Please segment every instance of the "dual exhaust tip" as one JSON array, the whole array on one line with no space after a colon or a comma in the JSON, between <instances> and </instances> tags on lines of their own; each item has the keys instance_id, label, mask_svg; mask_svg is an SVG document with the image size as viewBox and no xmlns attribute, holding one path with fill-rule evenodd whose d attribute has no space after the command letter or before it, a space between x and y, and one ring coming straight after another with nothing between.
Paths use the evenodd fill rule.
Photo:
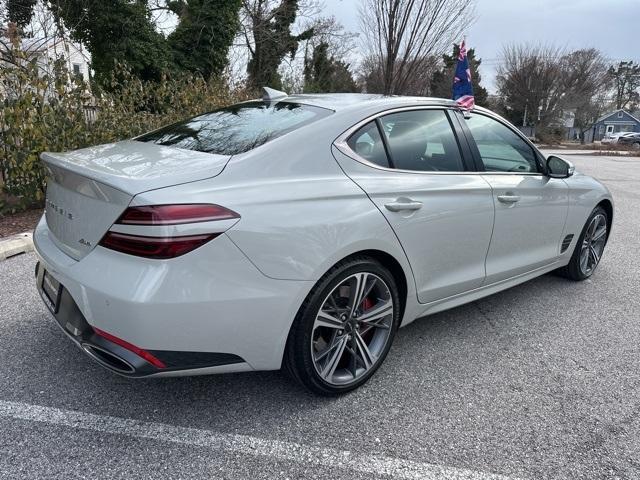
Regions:
<instances>
[{"instance_id":1,"label":"dual exhaust tip","mask_svg":"<svg viewBox=\"0 0 640 480\"><path fill-rule=\"evenodd\" d=\"M130 375L135 373L136 369L128 362L122 358L110 352L95 345L87 343L81 343L81 348L91 357L100 364L109 369L122 374Z\"/></svg>"}]
</instances>

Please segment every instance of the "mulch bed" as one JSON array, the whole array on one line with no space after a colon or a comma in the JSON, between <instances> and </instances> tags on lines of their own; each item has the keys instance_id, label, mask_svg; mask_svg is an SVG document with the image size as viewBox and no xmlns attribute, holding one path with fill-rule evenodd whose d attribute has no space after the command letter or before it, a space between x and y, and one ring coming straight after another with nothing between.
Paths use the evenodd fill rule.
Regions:
<instances>
[{"instance_id":1,"label":"mulch bed","mask_svg":"<svg viewBox=\"0 0 640 480\"><path fill-rule=\"evenodd\" d=\"M34 209L10 215L0 216L0 238L7 237L16 234L26 232L32 232L39 221L43 213L43 209Z\"/></svg>"}]
</instances>

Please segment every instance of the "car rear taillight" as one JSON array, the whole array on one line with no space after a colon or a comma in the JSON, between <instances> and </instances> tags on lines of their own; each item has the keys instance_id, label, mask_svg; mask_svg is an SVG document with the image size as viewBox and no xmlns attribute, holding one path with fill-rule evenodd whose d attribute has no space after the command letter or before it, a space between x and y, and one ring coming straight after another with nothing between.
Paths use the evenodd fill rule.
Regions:
<instances>
[{"instance_id":1,"label":"car rear taillight","mask_svg":"<svg viewBox=\"0 0 640 480\"><path fill-rule=\"evenodd\" d=\"M170 237L151 237L132 235L115 232L107 232L100 243L101 246L127 254L156 259L165 259L174 258L189 252L211 240L220 234L218 233L212 234Z\"/></svg>"},{"instance_id":2,"label":"car rear taillight","mask_svg":"<svg viewBox=\"0 0 640 480\"><path fill-rule=\"evenodd\" d=\"M241 217L235 212L219 205L207 204L177 204L175 205L158 205L129 207L115 223L111 230L106 233L99 244L103 247L123 253L153 259L169 259L183 255L201 246L220 235L230 224L222 222L219 226L204 225L195 233L191 227L188 235L154 236L154 229L145 227L171 226L228 220L236 220Z\"/></svg>"},{"instance_id":3,"label":"car rear taillight","mask_svg":"<svg viewBox=\"0 0 640 480\"><path fill-rule=\"evenodd\" d=\"M171 225L202 222L234 219L240 217L237 213L219 205L207 204L178 204L176 205L161 205L129 207L116 222L117 224L130 225Z\"/></svg>"}]
</instances>

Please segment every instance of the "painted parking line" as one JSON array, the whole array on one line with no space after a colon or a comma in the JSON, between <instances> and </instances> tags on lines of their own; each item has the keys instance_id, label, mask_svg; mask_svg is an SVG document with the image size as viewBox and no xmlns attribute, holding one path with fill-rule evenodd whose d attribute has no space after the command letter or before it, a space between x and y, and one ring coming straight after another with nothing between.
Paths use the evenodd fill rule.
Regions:
<instances>
[{"instance_id":1,"label":"painted parking line","mask_svg":"<svg viewBox=\"0 0 640 480\"><path fill-rule=\"evenodd\" d=\"M343 450L302 445L297 443L263 439L249 436L232 434L222 434L207 430L175 426L161 423L149 422L99 415L30 404L0 400L0 417L29 421L144 439L148 439L225 451L233 453L264 457L280 461L287 461L305 464L314 464L325 467L338 468L370 474L387 475L395 478L428 480L437 479L468 480L508 480L505 476L463 469L453 468L383 456L365 455Z\"/></svg>"}]
</instances>

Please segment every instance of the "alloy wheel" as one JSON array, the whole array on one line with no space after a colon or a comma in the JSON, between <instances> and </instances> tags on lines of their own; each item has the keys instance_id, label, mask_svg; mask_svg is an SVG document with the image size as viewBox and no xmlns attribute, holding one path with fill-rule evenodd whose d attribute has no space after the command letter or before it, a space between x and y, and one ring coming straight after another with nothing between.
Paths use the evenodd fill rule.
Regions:
<instances>
[{"instance_id":1,"label":"alloy wheel","mask_svg":"<svg viewBox=\"0 0 640 480\"><path fill-rule=\"evenodd\" d=\"M606 217L600 213L593 217L586 230L583 240L580 255L580 270L586 276L591 275L597 266L603 253L606 241L607 225Z\"/></svg>"},{"instance_id":2,"label":"alloy wheel","mask_svg":"<svg viewBox=\"0 0 640 480\"><path fill-rule=\"evenodd\" d=\"M388 285L378 276L372 273L360 272L346 278L331 291L322 304L314 322L311 339L311 352L315 370L324 381L333 385L347 385L357 381L369 372L383 353L389 340L393 323L394 305Z\"/></svg>"}]
</instances>

